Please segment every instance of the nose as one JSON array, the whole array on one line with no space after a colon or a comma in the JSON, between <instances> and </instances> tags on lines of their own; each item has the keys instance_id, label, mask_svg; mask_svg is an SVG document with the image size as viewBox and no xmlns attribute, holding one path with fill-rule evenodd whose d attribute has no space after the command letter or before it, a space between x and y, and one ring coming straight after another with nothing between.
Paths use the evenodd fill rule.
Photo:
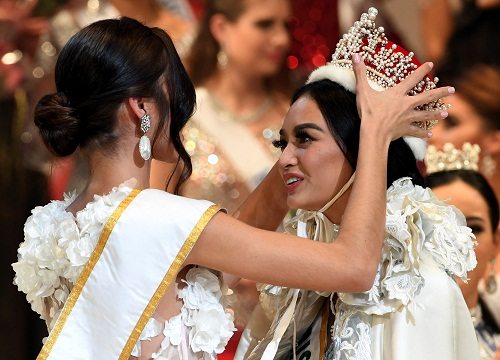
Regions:
<instances>
[{"instance_id":1,"label":"nose","mask_svg":"<svg viewBox=\"0 0 500 360\"><path fill-rule=\"evenodd\" d=\"M285 169L290 167L292 166L296 166L298 162L297 158L293 144L288 143L286 147L282 150L282 153L278 161L279 165L281 169Z\"/></svg>"},{"instance_id":2,"label":"nose","mask_svg":"<svg viewBox=\"0 0 500 360\"><path fill-rule=\"evenodd\" d=\"M290 35L287 27L286 24L279 24L281 25L277 26L272 38L273 44L281 49L288 50L290 43Z\"/></svg>"}]
</instances>

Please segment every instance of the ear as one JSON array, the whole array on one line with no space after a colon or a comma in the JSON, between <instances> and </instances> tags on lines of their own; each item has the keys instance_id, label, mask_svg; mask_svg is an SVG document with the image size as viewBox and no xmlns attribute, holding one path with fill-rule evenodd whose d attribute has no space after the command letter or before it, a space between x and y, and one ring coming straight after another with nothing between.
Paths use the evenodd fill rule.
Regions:
<instances>
[{"instance_id":1,"label":"ear","mask_svg":"<svg viewBox=\"0 0 500 360\"><path fill-rule=\"evenodd\" d=\"M209 27L212 34L215 39L221 47L226 41L229 26L229 22L227 18L221 14L216 14L210 18L210 23Z\"/></svg>"},{"instance_id":2,"label":"ear","mask_svg":"<svg viewBox=\"0 0 500 360\"><path fill-rule=\"evenodd\" d=\"M495 254L498 256L500 253L500 223L497 227L496 231L493 234L493 239L495 246Z\"/></svg>"},{"instance_id":3,"label":"ear","mask_svg":"<svg viewBox=\"0 0 500 360\"><path fill-rule=\"evenodd\" d=\"M482 142L482 153L484 154L488 154L494 157L500 156L500 130L493 130L495 131L490 131L486 136L485 134L484 139Z\"/></svg>"},{"instance_id":4,"label":"ear","mask_svg":"<svg viewBox=\"0 0 500 360\"><path fill-rule=\"evenodd\" d=\"M142 118L146 112L145 108L144 107L144 102L143 98L134 98L130 97L132 98L128 98L128 104L133 113L137 116L138 119Z\"/></svg>"}]
</instances>

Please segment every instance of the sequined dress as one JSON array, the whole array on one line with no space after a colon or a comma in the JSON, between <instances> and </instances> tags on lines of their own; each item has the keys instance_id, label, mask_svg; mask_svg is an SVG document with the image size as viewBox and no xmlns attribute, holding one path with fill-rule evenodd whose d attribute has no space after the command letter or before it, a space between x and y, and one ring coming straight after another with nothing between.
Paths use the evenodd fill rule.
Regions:
<instances>
[{"instance_id":1,"label":"sequined dress","mask_svg":"<svg viewBox=\"0 0 500 360\"><path fill-rule=\"evenodd\" d=\"M236 121L230 114L219 109L206 88L200 86L196 89L197 103L197 109L194 115L188 123L184 131L184 144L192 159L193 171L191 178L183 187L183 195L193 198L210 200L227 208L229 213L236 209L264 177L279 157L279 151L272 146L272 140L278 138L278 131L281 125L281 119L271 126L262 129L258 137L248 128L248 123Z\"/></svg>"}]
</instances>

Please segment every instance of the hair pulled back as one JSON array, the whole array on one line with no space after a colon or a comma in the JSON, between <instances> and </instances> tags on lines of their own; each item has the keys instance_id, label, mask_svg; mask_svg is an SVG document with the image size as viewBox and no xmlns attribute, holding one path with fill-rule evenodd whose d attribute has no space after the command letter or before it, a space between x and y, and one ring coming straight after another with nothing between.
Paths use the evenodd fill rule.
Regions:
<instances>
[{"instance_id":1,"label":"hair pulled back","mask_svg":"<svg viewBox=\"0 0 500 360\"><path fill-rule=\"evenodd\" d=\"M337 83L326 79L307 84L297 90L292 99L292 104L301 97L308 96L315 101L325 120L329 129L344 155L353 169L356 169L359 147L359 140L361 120L357 111L356 96ZM423 179L417 166L417 162L410 148L402 138L398 138L390 143L388 154L387 188L396 180L403 177L410 177L414 184L423 185Z\"/></svg>"},{"instance_id":2,"label":"hair pulled back","mask_svg":"<svg viewBox=\"0 0 500 360\"><path fill-rule=\"evenodd\" d=\"M119 19L109 19L96 22L82 29L69 40L60 53L55 70L57 93L45 96L39 102L35 110L35 121L48 148L55 154L61 156L69 155L79 147L84 148L99 147L112 152L118 142L118 134L116 130L117 113L120 106L127 98L134 97L154 98L158 107L160 116L158 129L153 139L153 147L159 136L167 136L163 131L167 121L170 121L169 137L184 164L183 170L178 187L191 175L191 161L181 141L180 132L192 114L195 106L195 91L170 38L165 31L158 28L150 28L131 18L123 17Z\"/></svg>"},{"instance_id":3,"label":"hair pulled back","mask_svg":"<svg viewBox=\"0 0 500 360\"><path fill-rule=\"evenodd\" d=\"M498 200L493 189L483 175L476 171L461 169L459 170L452 170L435 172L427 176L425 180L428 187L433 188L450 184L457 181L461 181L467 184L479 192L487 204L489 212L489 216L491 221L492 231L495 232L499 223L499 205Z\"/></svg>"},{"instance_id":4,"label":"hair pulled back","mask_svg":"<svg viewBox=\"0 0 500 360\"><path fill-rule=\"evenodd\" d=\"M205 6L204 14L200 24L198 33L192 45L186 60L189 72L193 81L197 86L203 84L215 71L217 67L217 55L221 48L219 44L211 32L210 25L211 20L214 15L219 14L223 16L231 22L236 22L240 16L245 10L245 0L207 0Z\"/></svg>"}]
</instances>

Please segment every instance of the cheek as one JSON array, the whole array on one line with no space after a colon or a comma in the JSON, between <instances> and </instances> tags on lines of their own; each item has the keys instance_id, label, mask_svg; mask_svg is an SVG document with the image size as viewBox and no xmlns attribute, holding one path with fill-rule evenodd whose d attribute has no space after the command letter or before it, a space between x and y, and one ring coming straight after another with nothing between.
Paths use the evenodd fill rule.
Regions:
<instances>
[{"instance_id":1,"label":"cheek","mask_svg":"<svg viewBox=\"0 0 500 360\"><path fill-rule=\"evenodd\" d=\"M339 178L342 165L343 158L336 154L330 152L310 151L311 152L306 152L303 158L303 163L305 167L305 171L309 177L315 188L314 190L320 190L327 191L329 196Z\"/></svg>"},{"instance_id":2,"label":"cheek","mask_svg":"<svg viewBox=\"0 0 500 360\"><path fill-rule=\"evenodd\" d=\"M475 249L478 264L487 264L493 258L492 254L494 253L495 249L494 245L491 240L491 234L484 233L476 236L476 240L478 244Z\"/></svg>"}]
</instances>

